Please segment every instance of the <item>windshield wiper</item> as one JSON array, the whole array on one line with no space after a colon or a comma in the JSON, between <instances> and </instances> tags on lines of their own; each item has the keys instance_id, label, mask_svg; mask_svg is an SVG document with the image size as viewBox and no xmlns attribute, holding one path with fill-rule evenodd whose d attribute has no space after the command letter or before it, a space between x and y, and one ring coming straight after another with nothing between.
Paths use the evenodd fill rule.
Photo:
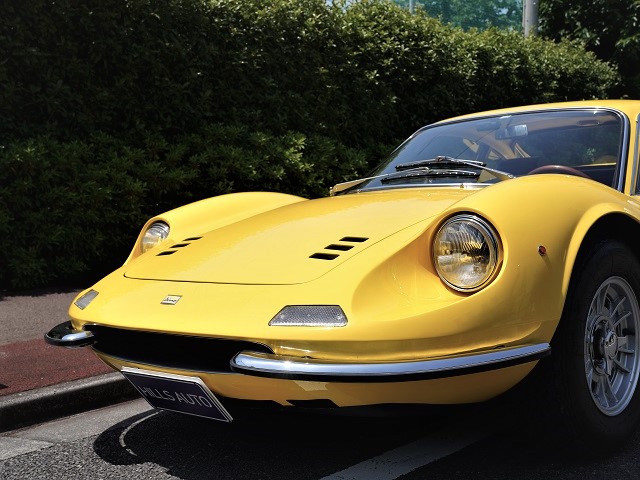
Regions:
<instances>
[{"instance_id":1,"label":"windshield wiper","mask_svg":"<svg viewBox=\"0 0 640 480\"><path fill-rule=\"evenodd\" d=\"M434 158L400 164L395 167L397 171L411 170L422 167L427 167L432 169L439 168L443 168L458 167L462 166L476 168L485 171L489 173L501 181L516 178L512 174L487 167L486 164L480 161L458 159L446 156L438 156Z\"/></svg>"},{"instance_id":2,"label":"windshield wiper","mask_svg":"<svg viewBox=\"0 0 640 480\"><path fill-rule=\"evenodd\" d=\"M404 180L413 178L436 177L459 177L476 178L480 176L480 172L460 169L436 169L425 167L417 167L415 168L390 174L379 180L383 183L388 183L399 180Z\"/></svg>"},{"instance_id":3,"label":"windshield wiper","mask_svg":"<svg viewBox=\"0 0 640 480\"><path fill-rule=\"evenodd\" d=\"M337 184L330 188L330 196L333 196L339 193L361 184L371 180L379 179L383 179L390 176L399 174L397 172L393 172L381 175L362 178ZM423 167L419 167L415 170L423 170Z\"/></svg>"},{"instance_id":4,"label":"windshield wiper","mask_svg":"<svg viewBox=\"0 0 640 480\"><path fill-rule=\"evenodd\" d=\"M399 171L381 175L363 178L337 184L330 189L330 195L332 196L368 181L378 179L382 182L387 178L391 181L396 179L407 178L413 176L441 176L478 177L480 173L454 168L462 166L469 167L486 171L501 181L516 178L511 174L489 168L482 162L470 160L460 160L444 156L439 156L433 159L419 161L397 165L395 169ZM415 170L416 174L406 175ZM457 175L452 172L465 172ZM442 168L446 170L439 170Z\"/></svg>"}]
</instances>

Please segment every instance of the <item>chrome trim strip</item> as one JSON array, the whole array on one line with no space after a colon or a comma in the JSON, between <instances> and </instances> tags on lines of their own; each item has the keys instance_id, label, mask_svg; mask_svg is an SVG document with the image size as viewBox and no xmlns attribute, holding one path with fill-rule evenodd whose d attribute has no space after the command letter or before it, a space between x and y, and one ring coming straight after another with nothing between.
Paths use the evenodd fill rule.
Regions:
<instances>
[{"instance_id":1,"label":"chrome trim strip","mask_svg":"<svg viewBox=\"0 0 640 480\"><path fill-rule=\"evenodd\" d=\"M92 345L96 340L92 331L75 330L69 320L58 325L45 334L44 338L47 343L57 346L70 347L82 347Z\"/></svg>"},{"instance_id":2,"label":"chrome trim strip","mask_svg":"<svg viewBox=\"0 0 640 480\"><path fill-rule=\"evenodd\" d=\"M630 139L630 121L628 117L625 113L615 109L610 110L622 118L623 122L622 142L619 154L619 160L616 166L616 172L617 176L616 183L611 186L622 193L624 190L624 185L626 180L628 160Z\"/></svg>"},{"instance_id":3,"label":"chrome trim strip","mask_svg":"<svg viewBox=\"0 0 640 480\"><path fill-rule=\"evenodd\" d=\"M640 113L636 118L636 132L633 152L632 167L632 176L630 190L630 195L638 195L640 192L640 185L638 185L638 152L640 140Z\"/></svg>"},{"instance_id":4,"label":"chrome trim strip","mask_svg":"<svg viewBox=\"0 0 640 480\"><path fill-rule=\"evenodd\" d=\"M495 370L538 360L550 354L550 345L545 343L455 357L428 360L401 362L373 363L338 363L313 359L276 355L245 351L238 354L231 360L231 371L248 375L295 380L347 382L393 382L443 378Z\"/></svg>"}]
</instances>

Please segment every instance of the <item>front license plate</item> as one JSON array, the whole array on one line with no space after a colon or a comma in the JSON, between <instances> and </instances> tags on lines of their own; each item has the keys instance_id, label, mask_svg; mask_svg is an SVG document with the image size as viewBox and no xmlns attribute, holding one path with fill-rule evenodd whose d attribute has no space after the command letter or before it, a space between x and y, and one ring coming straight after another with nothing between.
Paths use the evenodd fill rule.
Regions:
<instances>
[{"instance_id":1,"label":"front license plate","mask_svg":"<svg viewBox=\"0 0 640 480\"><path fill-rule=\"evenodd\" d=\"M125 376L152 407L209 418L226 422L233 421L231 416L200 378L187 376L156 372L133 368L123 367L121 372Z\"/></svg>"}]
</instances>

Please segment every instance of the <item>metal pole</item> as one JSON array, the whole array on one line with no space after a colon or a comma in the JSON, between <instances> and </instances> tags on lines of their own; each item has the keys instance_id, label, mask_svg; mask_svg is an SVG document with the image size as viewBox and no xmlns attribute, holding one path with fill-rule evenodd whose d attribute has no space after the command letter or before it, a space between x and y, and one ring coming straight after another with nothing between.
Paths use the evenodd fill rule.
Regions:
<instances>
[{"instance_id":1,"label":"metal pole","mask_svg":"<svg viewBox=\"0 0 640 480\"><path fill-rule=\"evenodd\" d=\"M525 37L532 35L536 35L538 30L538 0L523 0L523 29Z\"/></svg>"}]
</instances>

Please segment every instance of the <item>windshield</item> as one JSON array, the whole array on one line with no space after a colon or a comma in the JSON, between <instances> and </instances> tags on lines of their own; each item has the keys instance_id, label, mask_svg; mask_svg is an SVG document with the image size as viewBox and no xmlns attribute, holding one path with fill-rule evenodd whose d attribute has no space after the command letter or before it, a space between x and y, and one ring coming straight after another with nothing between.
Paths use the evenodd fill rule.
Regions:
<instances>
[{"instance_id":1,"label":"windshield","mask_svg":"<svg viewBox=\"0 0 640 480\"><path fill-rule=\"evenodd\" d=\"M584 109L516 114L459 121L426 127L420 130L398 148L391 155L371 176L382 176L401 171L409 165L444 156L454 159L481 162L489 168L517 176L541 173L566 173L587 177L610 186L614 185L615 171L622 155L623 133L623 120L619 113L598 109ZM459 169L451 169L451 163L443 163L439 175L401 175L392 182L383 178L375 178L358 185L358 190L373 188L394 188L419 185L454 183L491 183L498 180L488 172L479 170L474 178L458 175Z\"/></svg>"}]
</instances>

